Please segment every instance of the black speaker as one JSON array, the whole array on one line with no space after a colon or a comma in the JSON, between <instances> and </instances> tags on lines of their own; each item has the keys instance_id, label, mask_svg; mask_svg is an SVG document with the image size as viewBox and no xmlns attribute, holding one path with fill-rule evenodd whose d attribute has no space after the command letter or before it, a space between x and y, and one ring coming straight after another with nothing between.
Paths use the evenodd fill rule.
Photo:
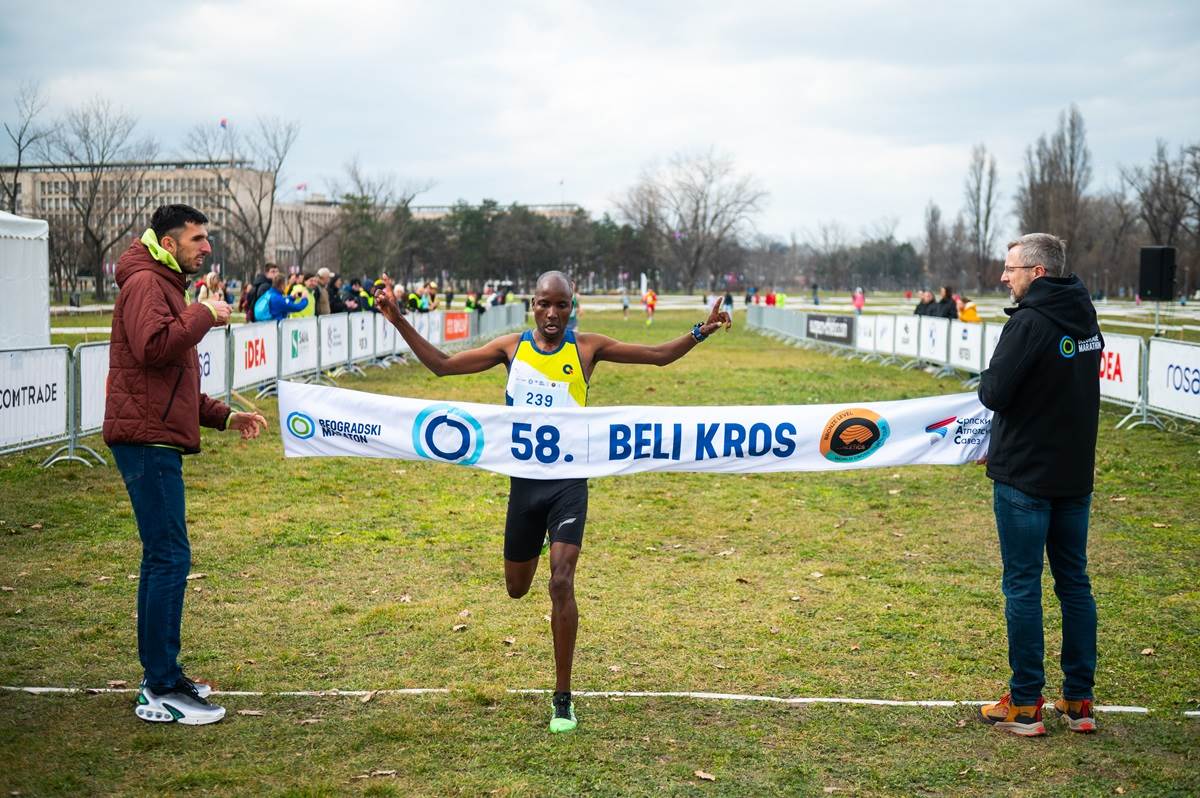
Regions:
<instances>
[{"instance_id":1,"label":"black speaker","mask_svg":"<svg viewBox=\"0 0 1200 798\"><path fill-rule=\"evenodd\" d=\"M1175 290L1175 260L1176 248L1167 246L1141 247L1140 254L1139 295L1143 300L1164 301L1173 301Z\"/></svg>"}]
</instances>

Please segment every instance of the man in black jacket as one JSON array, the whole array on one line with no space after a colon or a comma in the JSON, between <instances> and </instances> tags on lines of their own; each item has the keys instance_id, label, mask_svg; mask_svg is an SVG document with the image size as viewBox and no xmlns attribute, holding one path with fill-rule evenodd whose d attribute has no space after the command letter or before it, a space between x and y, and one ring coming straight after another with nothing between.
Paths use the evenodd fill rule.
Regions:
<instances>
[{"instance_id":1,"label":"man in black jacket","mask_svg":"<svg viewBox=\"0 0 1200 798\"><path fill-rule=\"evenodd\" d=\"M982 719L1000 729L1024 736L1044 735L1041 690L1045 683L1041 593L1043 550L1049 561L1062 613L1061 664L1064 676L1062 698L1053 705L1073 732L1095 732L1092 704L1096 654L1096 609L1086 569L1088 519L1093 483L1099 407L1099 365L1103 341L1087 289L1075 274L1064 278L1065 243L1055 236L1035 232L1010 243L1001 282L1009 288L1016 307L1005 310L1012 318L1006 323L989 366L981 375L979 399L994 412L986 471L994 483L994 508L1001 551L1011 680L1009 694L982 709Z\"/></svg>"}]
</instances>

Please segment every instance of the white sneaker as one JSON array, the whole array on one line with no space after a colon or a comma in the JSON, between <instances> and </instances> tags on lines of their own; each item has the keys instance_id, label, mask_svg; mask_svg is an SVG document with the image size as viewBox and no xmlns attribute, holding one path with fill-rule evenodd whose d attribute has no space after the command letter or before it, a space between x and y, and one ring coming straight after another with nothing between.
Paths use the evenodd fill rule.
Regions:
<instances>
[{"instance_id":1,"label":"white sneaker","mask_svg":"<svg viewBox=\"0 0 1200 798\"><path fill-rule=\"evenodd\" d=\"M169 693L156 694L144 685L139 691L135 706L135 715L146 722L176 722L187 725L204 725L220 721L225 715L225 708L209 702L198 694L198 686L182 678Z\"/></svg>"},{"instance_id":2,"label":"white sneaker","mask_svg":"<svg viewBox=\"0 0 1200 798\"><path fill-rule=\"evenodd\" d=\"M213 692L213 687L208 683L200 681L194 681L186 676L180 677L195 688L197 696L202 699L207 699ZM147 680L143 679L139 688L145 688Z\"/></svg>"}]
</instances>

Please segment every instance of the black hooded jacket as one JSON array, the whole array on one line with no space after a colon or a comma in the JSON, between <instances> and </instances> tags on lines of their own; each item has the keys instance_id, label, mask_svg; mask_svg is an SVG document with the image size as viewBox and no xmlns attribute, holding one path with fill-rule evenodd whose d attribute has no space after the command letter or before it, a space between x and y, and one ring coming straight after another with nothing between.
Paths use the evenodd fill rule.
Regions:
<instances>
[{"instance_id":1,"label":"black hooded jacket","mask_svg":"<svg viewBox=\"0 0 1200 798\"><path fill-rule=\"evenodd\" d=\"M1032 281L1025 296L1015 308L1005 309L1011 317L1004 327L988 368L982 373L978 393L981 402L994 412L986 475L1026 493L1045 498L1076 497L1092 493L1099 408L1099 366L1104 343L1088 292L1080 279L1073 275L1063 278L1043 277Z\"/></svg>"}]
</instances>

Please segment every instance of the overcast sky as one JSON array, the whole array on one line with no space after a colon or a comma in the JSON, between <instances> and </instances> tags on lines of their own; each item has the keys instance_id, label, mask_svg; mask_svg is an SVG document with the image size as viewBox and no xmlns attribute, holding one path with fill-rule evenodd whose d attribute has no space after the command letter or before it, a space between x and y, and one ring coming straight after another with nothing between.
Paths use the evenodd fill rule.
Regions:
<instances>
[{"instance_id":1,"label":"overcast sky","mask_svg":"<svg viewBox=\"0 0 1200 798\"><path fill-rule=\"evenodd\" d=\"M185 132L196 123L251 126L259 114L296 119L302 130L286 170L289 187L302 182L319 191L355 155L368 171L434 184L418 205L494 199L502 203L577 202L599 217L635 180L646 165L678 153L716 148L759 179L771 197L756 226L767 235L804 237L822 221L837 221L853 234L894 218L901 238L919 237L923 208L931 198L950 216L958 211L971 147L982 142L998 159L1005 233L1012 232L1011 200L1027 145L1055 127L1060 111L1075 102L1086 120L1097 189L1116 184L1119 165L1146 162L1160 137L1173 145L1200 142L1200 2L821 3L709 2L332 2L231 0L227 2L121 3L0 0L0 119L12 119L12 100L22 80L39 80L55 113L100 94L139 117L139 131L156 137L166 155L179 155Z\"/></svg>"}]
</instances>

